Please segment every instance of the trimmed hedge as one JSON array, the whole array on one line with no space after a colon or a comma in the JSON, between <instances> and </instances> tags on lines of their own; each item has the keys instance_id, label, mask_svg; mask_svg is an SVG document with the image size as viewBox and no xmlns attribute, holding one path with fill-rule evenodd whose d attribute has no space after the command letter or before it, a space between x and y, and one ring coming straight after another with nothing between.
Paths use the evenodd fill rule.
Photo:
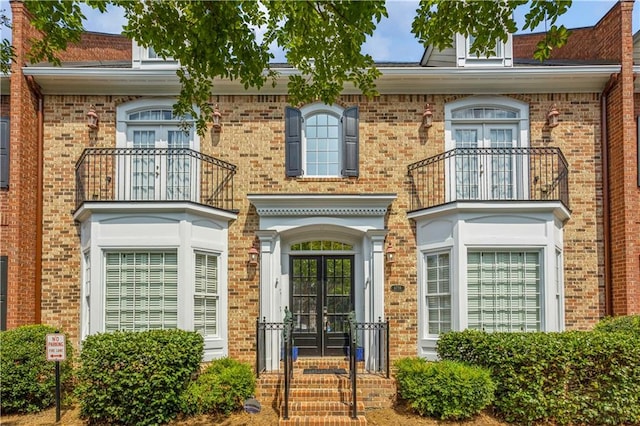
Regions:
<instances>
[{"instance_id":1,"label":"trimmed hedge","mask_svg":"<svg viewBox=\"0 0 640 426\"><path fill-rule=\"evenodd\" d=\"M0 356L0 410L3 414L12 413L33 413L52 406L55 402L55 362L46 360L46 335L57 331L54 327L43 325L28 325L0 333L0 343L1 347ZM73 347L66 338L66 361L60 362L61 384L63 391L67 390L72 385L73 371L72 365L73 353Z\"/></svg>"},{"instance_id":2,"label":"trimmed hedge","mask_svg":"<svg viewBox=\"0 0 640 426\"><path fill-rule=\"evenodd\" d=\"M182 398L182 412L187 415L210 414L222 413L227 414L242 408L245 400L255 394L256 383L254 374L251 366L229 358L222 358L211 362L195 381L190 383Z\"/></svg>"},{"instance_id":3,"label":"trimmed hedge","mask_svg":"<svg viewBox=\"0 0 640 426\"><path fill-rule=\"evenodd\" d=\"M486 333L478 331L467 330L462 332L450 332L441 336L437 348L439 356L443 359L473 363L490 369L497 386L494 407L507 421L522 424L532 424L538 422L553 422L557 424L640 424L640 338L630 333L570 332L556 333Z\"/></svg>"},{"instance_id":4,"label":"trimmed hedge","mask_svg":"<svg viewBox=\"0 0 640 426\"><path fill-rule=\"evenodd\" d=\"M176 417L181 407L181 395L188 385L193 375L199 370L203 352L203 337L198 333L179 330L153 330L142 332L120 332L100 334L88 336L83 345L80 359L82 363L78 376L77 394L80 400L80 415L93 423L109 424L146 425L166 423Z\"/></svg>"},{"instance_id":5,"label":"trimmed hedge","mask_svg":"<svg viewBox=\"0 0 640 426\"><path fill-rule=\"evenodd\" d=\"M595 326L594 330L604 332L622 332L634 334L640 338L640 315L630 315L628 316L608 317L603 319Z\"/></svg>"},{"instance_id":6,"label":"trimmed hedge","mask_svg":"<svg viewBox=\"0 0 640 426\"><path fill-rule=\"evenodd\" d=\"M400 397L408 402L410 406L422 416L436 417L442 420L461 420L470 418L474 416L491 403L494 395L495 385L491 378L488 370L480 367L476 367L452 361L430 362L420 358L404 358L396 361L398 390Z\"/></svg>"}]
</instances>

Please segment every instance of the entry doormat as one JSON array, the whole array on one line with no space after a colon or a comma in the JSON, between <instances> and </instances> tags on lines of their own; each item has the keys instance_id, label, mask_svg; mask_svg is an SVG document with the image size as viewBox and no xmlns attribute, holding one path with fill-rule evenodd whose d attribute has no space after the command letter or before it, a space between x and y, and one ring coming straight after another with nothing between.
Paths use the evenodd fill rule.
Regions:
<instances>
[{"instance_id":1,"label":"entry doormat","mask_svg":"<svg viewBox=\"0 0 640 426\"><path fill-rule=\"evenodd\" d=\"M303 369L303 374L347 374L346 369L342 368L334 368L322 369L307 368Z\"/></svg>"}]
</instances>

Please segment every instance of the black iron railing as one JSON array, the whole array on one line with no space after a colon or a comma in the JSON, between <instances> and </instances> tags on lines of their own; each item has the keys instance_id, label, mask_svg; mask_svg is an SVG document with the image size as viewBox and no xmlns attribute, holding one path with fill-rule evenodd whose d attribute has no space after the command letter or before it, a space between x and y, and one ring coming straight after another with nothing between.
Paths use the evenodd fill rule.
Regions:
<instances>
[{"instance_id":1,"label":"black iron railing","mask_svg":"<svg viewBox=\"0 0 640 426\"><path fill-rule=\"evenodd\" d=\"M358 362L363 362L366 371L371 372L385 372L386 378L390 378L389 347L389 321L382 321L381 317L377 322L365 323L356 321L355 312L352 311L348 316L349 332L349 368L350 372L352 404L351 417L357 419L357 368Z\"/></svg>"},{"instance_id":2,"label":"black iron railing","mask_svg":"<svg viewBox=\"0 0 640 426\"><path fill-rule=\"evenodd\" d=\"M411 186L411 211L434 207L455 201L507 201L511 200L526 201L560 201L569 209L568 166L560 148L457 148L412 164L408 166L408 174Z\"/></svg>"},{"instance_id":3,"label":"black iron railing","mask_svg":"<svg viewBox=\"0 0 640 426\"><path fill-rule=\"evenodd\" d=\"M294 345L292 336L293 326L293 318L291 312L285 307L285 314L283 322L266 322L266 318L256 320L256 375L259 379L261 373L268 370L272 371L280 368L280 359L282 362L283 373L284 379L284 395L283 418L288 420L290 388L293 375L293 358L292 354Z\"/></svg>"},{"instance_id":4,"label":"black iron railing","mask_svg":"<svg viewBox=\"0 0 640 426\"><path fill-rule=\"evenodd\" d=\"M236 172L236 166L193 150L184 148L87 148L76 163L76 208L88 201L188 201L225 210L233 210L233 178Z\"/></svg>"}]
</instances>

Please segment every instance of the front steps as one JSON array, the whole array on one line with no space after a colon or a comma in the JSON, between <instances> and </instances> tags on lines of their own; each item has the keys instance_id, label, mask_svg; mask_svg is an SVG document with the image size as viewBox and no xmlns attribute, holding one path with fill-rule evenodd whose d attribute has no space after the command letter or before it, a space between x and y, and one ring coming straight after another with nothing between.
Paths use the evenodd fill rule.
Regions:
<instances>
[{"instance_id":1,"label":"front steps","mask_svg":"<svg viewBox=\"0 0 640 426\"><path fill-rule=\"evenodd\" d=\"M358 363L357 388L357 418L351 418L352 394L348 370L348 359L342 357L304 358L300 357L295 363L289 399L289 418L284 420L284 381L283 372L275 373L262 373L258 382L256 397L264 404L271 404L280 414L279 424L283 426L298 425L318 426L323 425L366 425L365 409L391 407L395 396L395 382L380 374L369 374L363 370L363 363ZM305 374L304 369L344 369L346 373Z\"/></svg>"}]
</instances>

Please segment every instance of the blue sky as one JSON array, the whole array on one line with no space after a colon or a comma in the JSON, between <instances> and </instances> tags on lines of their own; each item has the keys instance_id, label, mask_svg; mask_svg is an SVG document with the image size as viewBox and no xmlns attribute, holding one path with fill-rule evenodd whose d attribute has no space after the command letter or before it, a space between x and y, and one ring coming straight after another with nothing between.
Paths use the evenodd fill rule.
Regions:
<instances>
[{"instance_id":1,"label":"blue sky","mask_svg":"<svg viewBox=\"0 0 640 426\"><path fill-rule=\"evenodd\" d=\"M389 16L380 23L373 37L368 40L363 48L365 52L371 54L376 62L416 62L420 60L424 49L410 32L412 20L418 4L418 0L387 0L387 8ZM567 13L560 18L560 23L569 28L577 28L595 25L617 1L614 0L574 0L573 4ZM122 13L113 7L107 15L103 15L96 11L87 8L85 12L87 19L85 26L87 30L92 31L110 33L119 33L124 20ZM640 5L635 5L633 13L633 31L636 32L640 23ZM527 8L522 8L516 11L516 19L521 23ZM0 8L10 12L8 0L0 0ZM284 62L283 52L273 52L276 56L274 62ZM544 31L542 26L538 31Z\"/></svg>"}]
</instances>

